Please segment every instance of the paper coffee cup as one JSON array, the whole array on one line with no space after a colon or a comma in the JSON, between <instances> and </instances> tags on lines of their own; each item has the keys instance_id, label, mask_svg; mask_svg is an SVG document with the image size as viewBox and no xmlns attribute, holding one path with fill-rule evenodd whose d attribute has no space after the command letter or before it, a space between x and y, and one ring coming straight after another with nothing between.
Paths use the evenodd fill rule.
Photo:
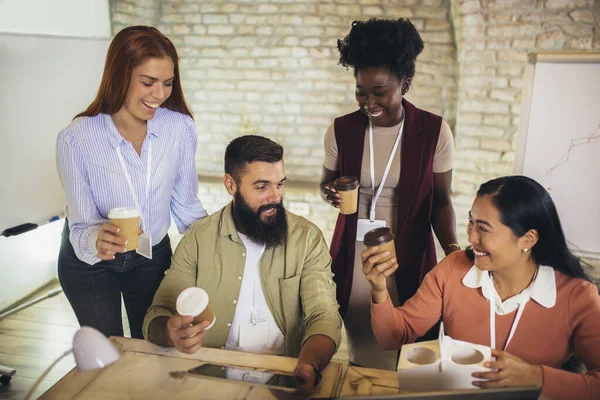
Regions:
<instances>
[{"instance_id":1,"label":"paper coffee cup","mask_svg":"<svg viewBox=\"0 0 600 400\"><path fill-rule=\"evenodd\" d=\"M140 226L139 221L141 214L137 208L133 207L125 207L121 208L115 208L111 209L108 216L111 224L116 225L120 230L118 235L126 239L128 244L124 247L126 251L134 250L138 248L139 226Z\"/></svg>"},{"instance_id":2,"label":"paper coffee cup","mask_svg":"<svg viewBox=\"0 0 600 400\"><path fill-rule=\"evenodd\" d=\"M176 301L176 308L179 315L190 316L194 317L193 324L197 324L204 321L209 321L210 323L206 330L210 329L216 321L216 317L209 303L209 297L205 290L195 287L190 287L181 292Z\"/></svg>"},{"instance_id":3,"label":"paper coffee cup","mask_svg":"<svg viewBox=\"0 0 600 400\"><path fill-rule=\"evenodd\" d=\"M356 213L358 208L358 189L360 185L358 179L354 177L349 176L345 176L339 178L334 181L333 186L340 195L342 200L339 210L341 214L347 215Z\"/></svg>"},{"instance_id":4,"label":"paper coffee cup","mask_svg":"<svg viewBox=\"0 0 600 400\"><path fill-rule=\"evenodd\" d=\"M390 228L386 227L380 227L370 231L365 234L363 242L366 247L370 247L379 246L379 252L389 251L389 256L379 262L378 264L388 261L396 256L394 242L394 236Z\"/></svg>"}]
</instances>

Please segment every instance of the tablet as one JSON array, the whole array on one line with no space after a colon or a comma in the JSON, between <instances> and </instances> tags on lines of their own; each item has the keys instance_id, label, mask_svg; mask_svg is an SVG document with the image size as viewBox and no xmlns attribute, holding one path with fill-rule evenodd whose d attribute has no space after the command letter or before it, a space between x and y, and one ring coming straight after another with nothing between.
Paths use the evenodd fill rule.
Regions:
<instances>
[{"instance_id":1,"label":"tablet","mask_svg":"<svg viewBox=\"0 0 600 400\"><path fill-rule=\"evenodd\" d=\"M221 379L225 379L254 384L263 385L289 391L293 391L299 389L293 376L268 372L257 371L249 368L235 367L207 363L191 369L186 372L192 375Z\"/></svg>"}]
</instances>

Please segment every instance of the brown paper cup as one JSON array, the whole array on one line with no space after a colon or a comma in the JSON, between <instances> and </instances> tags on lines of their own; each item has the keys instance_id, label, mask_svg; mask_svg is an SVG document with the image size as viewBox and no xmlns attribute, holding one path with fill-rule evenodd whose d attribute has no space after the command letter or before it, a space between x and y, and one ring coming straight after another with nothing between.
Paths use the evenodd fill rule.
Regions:
<instances>
[{"instance_id":1,"label":"brown paper cup","mask_svg":"<svg viewBox=\"0 0 600 400\"><path fill-rule=\"evenodd\" d=\"M138 209L133 207L131 208L115 208L110 210L109 215L109 221L120 229L118 235L126 239L128 244L124 247L126 251L134 250L138 248L139 226L140 213Z\"/></svg>"},{"instance_id":2,"label":"brown paper cup","mask_svg":"<svg viewBox=\"0 0 600 400\"><path fill-rule=\"evenodd\" d=\"M383 263L395 257L396 256L395 249L394 240L394 236L390 229L391 228L383 227L374 229L366 233L363 242L365 246L369 248L371 247L378 246L380 254L382 252L389 251L389 256L382 260L378 264Z\"/></svg>"},{"instance_id":3,"label":"brown paper cup","mask_svg":"<svg viewBox=\"0 0 600 400\"><path fill-rule=\"evenodd\" d=\"M339 211L341 214L348 215L356 213L358 208L358 195L359 181L355 177L345 176L346 177L341 177L335 180L333 185L336 190L340 195L342 202L340 206Z\"/></svg>"},{"instance_id":4,"label":"brown paper cup","mask_svg":"<svg viewBox=\"0 0 600 400\"><path fill-rule=\"evenodd\" d=\"M207 305L204 311L193 319L193 323L196 324L206 321L209 321L210 323L209 327L207 329L211 327L215 320L215 315L209 303Z\"/></svg>"}]
</instances>

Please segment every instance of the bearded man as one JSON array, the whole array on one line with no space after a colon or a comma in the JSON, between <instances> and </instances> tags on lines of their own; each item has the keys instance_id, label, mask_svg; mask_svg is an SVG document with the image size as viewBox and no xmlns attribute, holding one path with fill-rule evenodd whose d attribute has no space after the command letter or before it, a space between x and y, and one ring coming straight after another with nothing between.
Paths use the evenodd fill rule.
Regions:
<instances>
[{"instance_id":1,"label":"bearded man","mask_svg":"<svg viewBox=\"0 0 600 400\"><path fill-rule=\"evenodd\" d=\"M302 391L312 391L320 379L320 372L329 362L341 340L341 318L338 311L329 252L321 231L308 220L286 211L283 205L283 189L286 179L283 161L283 148L269 139L259 136L250 135L235 138L226 148L224 185L233 200L221 210L195 223L186 233L173 256L172 262L145 317L143 328L144 338L163 346L174 346L181 352L192 354L203 346L258 353L299 357L294 375ZM195 286L207 291L216 319L214 325L207 329L211 321L192 324L192 317L177 315L175 306L177 297L184 289Z\"/></svg>"}]
</instances>

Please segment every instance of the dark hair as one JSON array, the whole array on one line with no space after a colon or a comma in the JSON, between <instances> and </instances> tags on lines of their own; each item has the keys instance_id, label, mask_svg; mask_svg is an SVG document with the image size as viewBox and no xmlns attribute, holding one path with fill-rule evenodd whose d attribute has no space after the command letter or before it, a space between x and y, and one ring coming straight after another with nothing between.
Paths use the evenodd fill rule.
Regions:
<instances>
[{"instance_id":1,"label":"dark hair","mask_svg":"<svg viewBox=\"0 0 600 400\"><path fill-rule=\"evenodd\" d=\"M174 77L171 96L161 105L168 109L185 114L193 118L193 116L186 103L181 86L177 52L172 42L155 28L146 26L131 26L121 30L112 40L107 53L102 80L95 99L87 109L76 116L95 116L101 113L113 114L120 110L123 105L130 82L132 70L149 58L158 58L169 57L174 63Z\"/></svg>"},{"instance_id":2,"label":"dark hair","mask_svg":"<svg viewBox=\"0 0 600 400\"><path fill-rule=\"evenodd\" d=\"M549 266L570 276L578 278L588 279L581 266L580 260L568 249L564 234L554 202L545 188L534 180L524 176L506 176L491 180L481 185L476 196L489 195L500 215L501 222L512 230L517 237L521 237L534 228L538 234L538 240L531 250L532 259L538 264ZM467 255L473 260L472 248L467 248Z\"/></svg>"},{"instance_id":3,"label":"dark hair","mask_svg":"<svg viewBox=\"0 0 600 400\"><path fill-rule=\"evenodd\" d=\"M409 20L401 18L397 20L387 20L373 18L367 21L354 21L348 35L342 40L338 40L337 46L340 53L339 63L346 67L350 66L354 68L355 76L359 69L367 67L386 67L400 79L413 78L415 71L415 60L424 48L422 39L414 26Z\"/></svg>"},{"instance_id":4,"label":"dark hair","mask_svg":"<svg viewBox=\"0 0 600 400\"><path fill-rule=\"evenodd\" d=\"M249 163L256 161L275 163L281 161L283 157L283 147L271 140L262 136L252 135L245 135L232 140L226 148L224 160L225 173L230 174L238 183L241 173Z\"/></svg>"}]
</instances>

